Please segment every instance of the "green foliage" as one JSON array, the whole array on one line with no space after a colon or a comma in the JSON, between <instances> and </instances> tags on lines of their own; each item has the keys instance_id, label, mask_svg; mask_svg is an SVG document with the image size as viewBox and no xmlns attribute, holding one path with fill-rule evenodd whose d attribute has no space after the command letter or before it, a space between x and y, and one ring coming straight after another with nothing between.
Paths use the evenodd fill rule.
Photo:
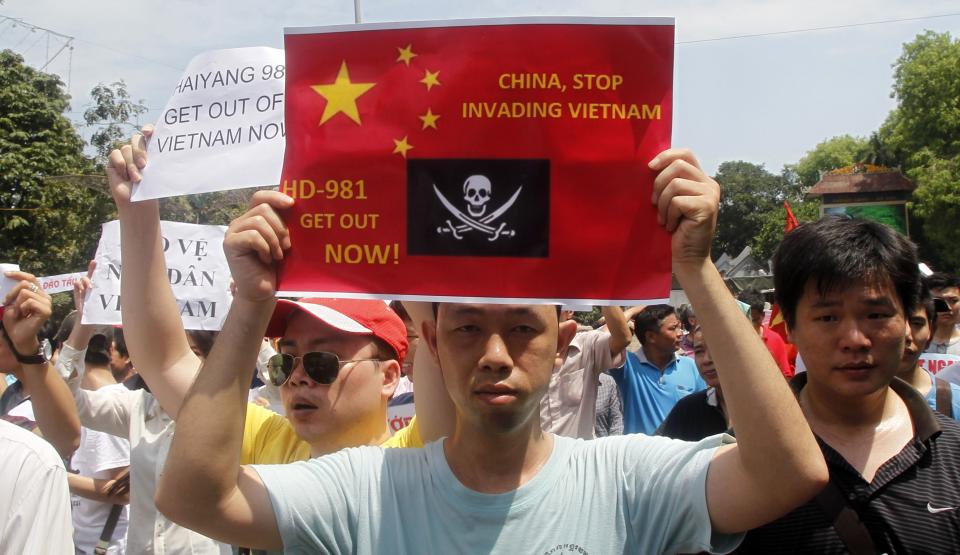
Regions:
<instances>
[{"instance_id":1,"label":"green foliage","mask_svg":"<svg viewBox=\"0 0 960 555\"><path fill-rule=\"evenodd\" d=\"M95 159L98 168L103 169L110 151L126 140L133 132L139 129L138 116L148 111L142 100L134 103L130 98L123 80L107 85L100 83L92 89L91 95L94 105L83 113L86 125L98 128L91 136L90 143L96 151Z\"/></svg>"},{"instance_id":2,"label":"green foliage","mask_svg":"<svg viewBox=\"0 0 960 555\"><path fill-rule=\"evenodd\" d=\"M245 212L250 198L257 189L243 189L199 194L161 199L160 206L161 218L166 220L208 225L227 225Z\"/></svg>"},{"instance_id":3,"label":"green foliage","mask_svg":"<svg viewBox=\"0 0 960 555\"><path fill-rule=\"evenodd\" d=\"M82 270L93 253L99 236L99 225L112 217L113 205L103 193L62 181L54 182L46 180L52 176L89 173L93 169L90 160L83 153L83 141L63 113L68 107L69 100L58 77L42 73L25 65L22 57L10 50L0 53L0 209L0 261L18 263L27 271L42 275Z\"/></svg>"},{"instance_id":4,"label":"green foliage","mask_svg":"<svg viewBox=\"0 0 960 555\"><path fill-rule=\"evenodd\" d=\"M935 268L946 271L956 272L960 271L960 217L960 155L950 159L930 158L924 164L913 169L909 174L920 185L915 192L911 207L916 218L914 224L922 226L921 256L933 262Z\"/></svg>"},{"instance_id":5,"label":"green foliage","mask_svg":"<svg viewBox=\"0 0 960 555\"><path fill-rule=\"evenodd\" d=\"M786 221L786 209L781 205L764 213L762 227L752 241L753 256L758 260L769 260L772 256L783 237ZM789 200L791 210L799 223L815 221L819 218L820 203L818 199L805 199L795 198Z\"/></svg>"},{"instance_id":6,"label":"green foliage","mask_svg":"<svg viewBox=\"0 0 960 555\"><path fill-rule=\"evenodd\" d=\"M897 159L904 169L907 176L917 184L911 208L914 218L913 229L920 244L921 255L938 270L960 271L960 228L957 224L960 213L960 40L953 40L949 33L936 33L928 31L904 46L902 54L894 66L893 96L898 102L897 108L891 112L876 136L887 155Z\"/></svg>"},{"instance_id":7,"label":"green foliage","mask_svg":"<svg viewBox=\"0 0 960 555\"><path fill-rule=\"evenodd\" d=\"M812 187L819 181L822 173L852 164L869 160L871 151L871 142L865 138L846 135L842 135L821 142L812 150L806 153L796 165L790 168L796 175L799 187L806 188Z\"/></svg>"},{"instance_id":8,"label":"green foliage","mask_svg":"<svg viewBox=\"0 0 960 555\"><path fill-rule=\"evenodd\" d=\"M763 166L742 161L723 162L714 178L720 183L722 193L717 228L712 247L715 258L725 252L732 256L739 254L746 245L751 245L764 226L768 213L782 210L782 204L785 199L793 199L795 188L789 180L769 172Z\"/></svg>"}]
</instances>

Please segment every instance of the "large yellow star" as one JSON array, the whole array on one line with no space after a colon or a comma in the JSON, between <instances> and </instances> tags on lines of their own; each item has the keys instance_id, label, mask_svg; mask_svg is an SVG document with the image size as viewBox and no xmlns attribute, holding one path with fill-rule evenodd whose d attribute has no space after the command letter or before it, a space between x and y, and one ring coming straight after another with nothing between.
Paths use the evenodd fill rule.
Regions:
<instances>
[{"instance_id":1,"label":"large yellow star","mask_svg":"<svg viewBox=\"0 0 960 555\"><path fill-rule=\"evenodd\" d=\"M422 120L423 124L422 126L422 130L426 130L428 128L438 129L436 123L440 116L432 113L432 109L428 108L428 111L423 115L417 117Z\"/></svg>"},{"instance_id":2,"label":"large yellow star","mask_svg":"<svg viewBox=\"0 0 960 555\"><path fill-rule=\"evenodd\" d=\"M425 69L425 76L420 82L426 85L428 91L435 85L439 86L441 84L438 79L439 71L433 72Z\"/></svg>"},{"instance_id":3,"label":"large yellow star","mask_svg":"<svg viewBox=\"0 0 960 555\"><path fill-rule=\"evenodd\" d=\"M405 63L406 66L409 67L411 59L419 55L412 51L412 44L408 44L407 46L403 48L397 47L399 55L396 61Z\"/></svg>"},{"instance_id":4,"label":"large yellow star","mask_svg":"<svg viewBox=\"0 0 960 555\"><path fill-rule=\"evenodd\" d=\"M361 123L356 103L357 98L373 87L376 83L352 83L350 79L346 62L344 59L335 80L332 84L314 85L311 88L326 99L327 103L321 118L320 126L339 113L343 113L360 126Z\"/></svg>"},{"instance_id":5,"label":"large yellow star","mask_svg":"<svg viewBox=\"0 0 960 555\"><path fill-rule=\"evenodd\" d=\"M408 142L408 136L405 136L401 139L394 139L395 147L393 151L394 154L400 154L403 158L407 159L407 152L415 147L411 146Z\"/></svg>"}]
</instances>

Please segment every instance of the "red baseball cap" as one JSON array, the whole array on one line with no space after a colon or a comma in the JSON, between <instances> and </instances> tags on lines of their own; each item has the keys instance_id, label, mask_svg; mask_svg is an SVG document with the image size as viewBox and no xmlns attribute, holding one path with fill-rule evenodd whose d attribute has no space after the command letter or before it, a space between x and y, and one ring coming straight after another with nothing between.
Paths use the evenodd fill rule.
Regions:
<instances>
[{"instance_id":1,"label":"red baseball cap","mask_svg":"<svg viewBox=\"0 0 960 555\"><path fill-rule=\"evenodd\" d=\"M352 334L373 335L388 344L396 353L398 362L402 363L408 350L407 331L402 319L382 301L374 300L313 298L304 298L297 301L282 299L278 301L266 331L266 337L283 337L290 318L294 313L302 312L329 326L341 331Z\"/></svg>"}]
</instances>

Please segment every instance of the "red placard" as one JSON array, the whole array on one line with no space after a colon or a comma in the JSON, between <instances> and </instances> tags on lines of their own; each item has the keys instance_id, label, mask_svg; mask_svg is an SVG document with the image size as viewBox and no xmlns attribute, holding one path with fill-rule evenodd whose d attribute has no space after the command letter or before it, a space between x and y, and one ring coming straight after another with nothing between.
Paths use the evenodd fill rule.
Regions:
<instances>
[{"instance_id":1,"label":"red placard","mask_svg":"<svg viewBox=\"0 0 960 555\"><path fill-rule=\"evenodd\" d=\"M650 200L654 173L646 167L650 159L669 146L672 114L673 20L661 19L584 19L491 20L349 26L286 30L286 149L281 189L297 199L286 218L293 246L280 271L280 294L422 299L472 298L490 302L519 299L576 304L629 303L669 297L671 275L669 235L659 226Z\"/></svg>"}]
</instances>

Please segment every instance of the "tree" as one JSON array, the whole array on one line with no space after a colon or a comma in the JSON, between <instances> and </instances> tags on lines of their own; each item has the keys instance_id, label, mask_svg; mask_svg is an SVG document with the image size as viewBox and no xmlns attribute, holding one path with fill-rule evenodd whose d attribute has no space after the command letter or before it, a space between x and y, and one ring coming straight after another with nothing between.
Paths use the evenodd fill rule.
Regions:
<instances>
[{"instance_id":1,"label":"tree","mask_svg":"<svg viewBox=\"0 0 960 555\"><path fill-rule=\"evenodd\" d=\"M72 174L89 174L93 169L92 162L83 154L84 143L63 113L68 107L69 99L58 76L42 73L25 65L23 58L12 51L2 51L0 55L0 230L0 260L19 264L27 271L41 276L82 270L94 252L99 236L99 225L112 217L113 205L104 194L86 187L60 181L48 181L47 177Z\"/></svg>"},{"instance_id":2,"label":"tree","mask_svg":"<svg viewBox=\"0 0 960 555\"><path fill-rule=\"evenodd\" d=\"M903 53L894 65L893 96L898 104L877 133L877 141L889 155L896 157L906 173L918 186L911 205L915 228L919 227L921 255L940 270L957 272L960 267L960 226L956 224L960 211L960 93L960 41L952 39L949 33L941 34L929 31L903 46Z\"/></svg>"},{"instance_id":3,"label":"tree","mask_svg":"<svg viewBox=\"0 0 960 555\"><path fill-rule=\"evenodd\" d=\"M735 257L745 247L752 244L764 225L765 214L777 210L788 196L787 184L783 178L767 171L763 166L742 161L730 161L721 164L714 178L720 183L722 192L720 204L717 229L713 240L713 255L718 256L725 252Z\"/></svg>"},{"instance_id":4,"label":"tree","mask_svg":"<svg viewBox=\"0 0 960 555\"><path fill-rule=\"evenodd\" d=\"M103 168L110 152L117 144L127 138L140 127L138 117L148 111L142 100L135 102L131 100L127 91L125 82L121 80L108 85L101 83L92 89L91 95L94 105L83 113L87 126L98 128L91 136L90 143L96 151L96 158L97 168Z\"/></svg>"},{"instance_id":5,"label":"tree","mask_svg":"<svg viewBox=\"0 0 960 555\"><path fill-rule=\"evenodd\" d=\"M812 150L807 152L795 166L790 167L790 170L796 174L797 184L800 188L806 189L811 187L819 181L823 173L869 159L872 151L871 142L865 138L843 135L828 139L820 143Z\"/></svg>"}]
</instances>

